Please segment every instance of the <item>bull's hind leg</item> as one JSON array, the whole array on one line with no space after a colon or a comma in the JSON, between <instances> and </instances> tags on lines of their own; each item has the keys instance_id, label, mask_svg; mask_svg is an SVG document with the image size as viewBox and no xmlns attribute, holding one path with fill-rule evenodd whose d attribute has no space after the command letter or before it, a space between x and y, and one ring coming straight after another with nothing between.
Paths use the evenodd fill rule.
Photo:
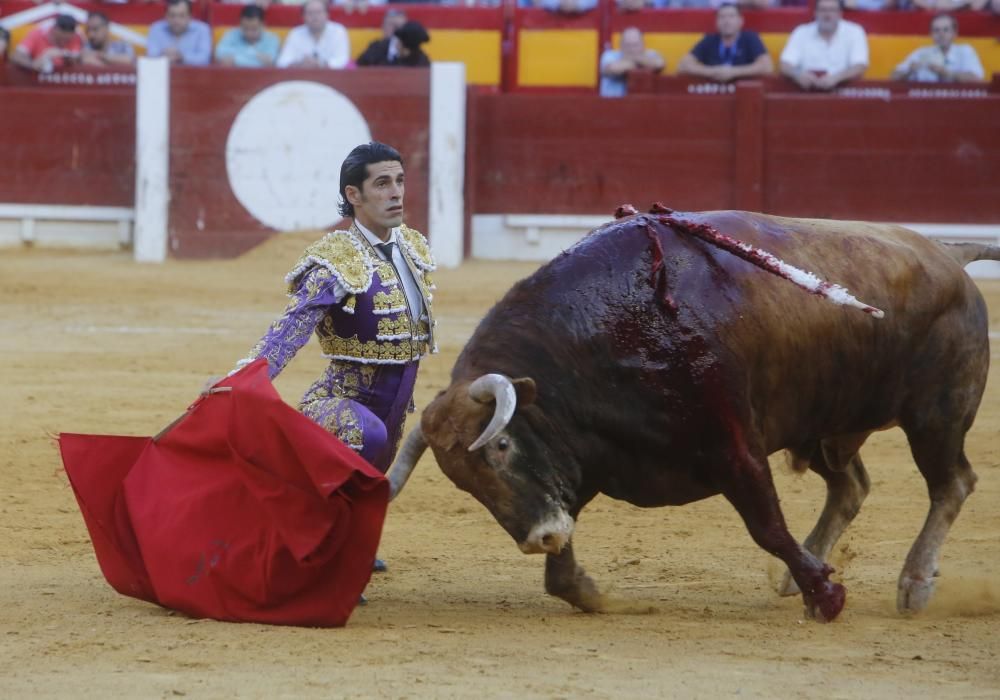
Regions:
<instances>
[{"instance_id":1,"label":"bull's hind leg","mask_svg":"<svg viewBox=\"0 0 1000 700\"><path fill-rule=\"evenodd\" d=\"M546 592L563 600L585 612L600 612L603 606L603 598L593 581L576 562L571 542L568 542L559 554L546 554L545 579Z\"/></svg>"},{"instance_id":2,"label":"bull's hind leg","mask_svg":"<svg viewBox=\"0 0 1000 700\"><path fill-rule=\"evenodd\" d=\"M826 561L838 541L859 511L870 489L870 480L860 456L856 452L847 459L846 464L827 464L834 457L830 450L825 452L817 445L808 458L808 467L823 478L827 487L826 501L822 512L814 528L804 542L805 549L821 560ZM800 592L790 573L786 572L778 589L779 595L790 596Z\"/></svg>"},{"instance_id":3,"label":"bull's hind leg","mask_svg":"<svg viewBox=\"0 0 1000 700\"><path fill-rule=\"evenodd\" d=\"M951 526L957 517L966 498L973 491L977 478L964 454L964 431L957 427L950 435L943 435L939 432L915 429L904 424L916 464L927 482L930 501L930 508L924 525L908 555L898 581L897 608L900 612L921 610L925 608L934 591L934 579L938 574L938 558L940 548Z\"/></svg>"},{"instance_id":4,"label":"bull's hind leg","mask_svg":"<svg viewBox=\"0 0 1000 700\"><path fill-rule=\"evenodd\" d=\"M733 454L727 463L720 465L722 471L717 476L722 492L738 511L755 542L766 551L782 560L787 565L793 579L803 593L803 598L808 614L820 621L831 621L842 611L846 594L842 585L827 580L833 569L801 546L789 532L783 516L766 458L754 456L744 449Z\"/></svg>"}]
</instances>

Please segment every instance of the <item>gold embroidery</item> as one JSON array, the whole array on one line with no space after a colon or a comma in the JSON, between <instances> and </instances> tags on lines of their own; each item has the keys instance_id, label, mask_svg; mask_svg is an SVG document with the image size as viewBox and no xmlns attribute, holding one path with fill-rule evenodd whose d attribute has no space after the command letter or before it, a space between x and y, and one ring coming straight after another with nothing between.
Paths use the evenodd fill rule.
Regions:
<instances>
[{"instance_id":1,"label":"gold embroidery","mask_svg":"<svg viewBox=\"0 0 1000 700\"><path fill-rule=\"evenodd\" d=\"M405 297L400 287L396 286L387 292L379 292L375 294L373 302L374 308L374 313L386 313L394 310L405 309L407 305Z\"/></svg>"},{"instance_id":2,"label":"gold embroidery","mask_svg":"<svg viewBox=\"0 0 1000 700\"><path fill-rule=\"evenodd\" d=\"M432 270L437 268L427 240L420 232L410 228L403 223L399 228L399 232L403 238L406 245L416 266L423 270Z\"/></svg>"},{"instance_id":3,"label":"gold embroidery","mask_svg":"<svg viewBox=\"0 0 1000 700\"><path fill-rule=\"evenodd\" d=\"M363 444L363 431L358 418L353 410L345 405L341 410L337 418L336 434L345 444L358 446Z\"/></svg>"},{"instance_id":4,"label":"gold embroidery","mask_svg":"<svg viewBox=\"0 0 1000 700\"><path fill-rule=\"evenodd\" d=\"M377 270L379 276L384 286L390 287L399 284L397 273L394 266L390 265L387 261L380 261Z\"/></svg>"},{"instance_id":5,"label":"gold embroidery","mask_svg":"<svg viewBox=\"0 0 1000 700\"><path fill-rule=\"evenodd\" d=\"M290 292L294 291L297 281L306 270L315 265L320 265L336 275L347 290L357 293L365 290L370 286L373 273L373 266L371 260L360 245L352 232L342 231L335 231L327 234L321 239L307 247L299 261L286 278Z\"/></svg>"},{"instance_id":6,"label":"gold embroidery","mask_svg":"<svg viewBox=\"0 0 1000 700\"><path fill-rule=\"evenodd\" d=\"M369 390L373 384L376 370L375 366L355 363L341 362L332 362L330 372L339 379L338 386L340 397L351 399L356 399Z\"/></svg>"},{"instance_id":7,"label":"gold embroidery","mask_svg":"<svg viewBox=\"0 0 1000 700\"><path fill-rule=\"evenodd\" d=\"M348 313L354 314L357 300L355 295L351 295L344 301L343 306L344 311Z\"/></svg>"},{"instance_id":8,"label":"gold embroidery","mask_svg":"<svg viewBox=\"0 0 1000 700\"><path fill-rule=\"evenodd\" d=\"M408 317L404 314L394 318L390 317L379 318L377 333L380 336L398 336L410 333L410 325Z\"/></svg>"},{"instance_id":9,"label":"gold embroidery","mask_svg":"<svg viewBox=\"0 0 1000 700\"><path fill-rule=\"evenodd\" d=\"M380 363L405 363L417 358L426 353L427 344L426 339L420 340L403 339L396 341L361 341L356 334L350 338L342 338L338 336L320 338L320 344L323 351L327 356L338 358L354 358L359 360Z\"/></svg>"}]
</instances>

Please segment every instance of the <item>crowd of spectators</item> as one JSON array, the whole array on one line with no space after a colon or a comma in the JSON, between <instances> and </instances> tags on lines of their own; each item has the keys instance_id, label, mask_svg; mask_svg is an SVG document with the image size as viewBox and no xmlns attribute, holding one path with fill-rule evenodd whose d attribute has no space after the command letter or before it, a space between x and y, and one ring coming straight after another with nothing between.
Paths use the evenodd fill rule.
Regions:
<instances>
[{"instance_id":1,"label":"crowd of spectators","mask_svg":"<svg viewBox=\"0 0 1000 700\"><path fill-rule=\"evenodd\" d=\"M780 54L779 72L804 90L829 91L848 81L862 77L870 64L866 31L858 24L844 19L841 0L816 0L814 21L795 27ZM742 12L738 4L729 1L721 3L716 11L716 32L707 34L679 61L677 75L690 75L718 82L728 82L742 78L773 75L773 63L758 33L743 28ZM954 14L938 13L931 21L930 30L933 44L913 51L895 70L891 79L926 82L972 82L985 80L984 70L972 45L955 43L959 24ZM637 27L629 27L622 32L619 49L606 49L600 59L600 94L609 98L626 95L628 74L635 72L660 73L666 69L666 62L659 53L646 47L642 33Z\"/></svg>"},{"instance_id":2,"label":"crowd of spectators","mask_svg":"<svg viewBox=\"0 0 1000 700\"><path fill-rule=\"evenodd\" d=\"M933 43L911 53L893 72L892 79L929 82L967 82L984 80L983 67L972 45L956 43L960 23L950 10L991 7L1000 13L1000 0L814 0L814 20L794 28L781 52L778 72L805 90L829 90L864 75L869 63L867 35L861 25L843 18L843 8L874 9L914 7L939 9L929 26ZM302 24L289 30L283 42L265 27L265 9L273 0L245 0L238 26L226 32L214 48L211 27L194 17L191 0L166 0L164 18L153 23L148 30L146 53L152 57L165 57L175 64L198 66L213 64L243 67L265 66L340 69L354 65L347 28L330 19L328 0L285 0L301 7ZM620 10L626 13L647 8L716 7L716 31L705 34L679 62L675 73L721 82L775 74L774 64L758 33L744 28L743 8L761 8L777 4L800 4L800 0L617 0ZM10 61L27 69L46 72L76 64L95 66L133 65L137 54L129 43L112 37L108 16L97 11L90 13L83 27L70 15L61 14L34 27L13 50ZM427 29L408 18L404 9L393 5L383 14L382 37L372 42L357 58L357 66L427 66L431 61L421 48L431 40ZM607 48L600 57L600 95L619 98L627 93L628 76L634 72L663 73L669 68L660 52L646 46L642 30L630 26L621 33L619 48ZM557 12L578 13L595 9L598 0L517 0ZM357 7L386 4L386 0L334 0L333 4ZM0 26L0 58L8 54L9 34Z\"/></svg>"},{"instance_id":3,"label":"crowd of spectators","mask_svg":"<svg viewBox=\"0 0 1000 700\"><path fill-rule=\"evenodd\" d=\"M289 30L283 42L265 27L265 0L243 5L238 26L226 32L213 50L212 30L207 23L193 17L192 0L166 0L164 18L150 24L145 53L151 57L166 57L172 64L192 66L219 65L250 67L264 66L341 69L352 65L348 30L341 24L330 20L328 0L305 0L301 5L303 23ZM27 69L48 72L74 65L109 66L133 65L137 56L131 44L111 37L111 23L104 13L97 11L89 14L83 29L72 15L60 14L33 27L11 53L11 62ZM359 58L356 65L403 66L427 66L431 61L421 47L431 40L428 31L420 23L408 20L405 11L395 8L386 11L382 38L372 43ZM9 36L8 31L0 27L0 58L7 55Z\"/></svg>"}]
</instances>

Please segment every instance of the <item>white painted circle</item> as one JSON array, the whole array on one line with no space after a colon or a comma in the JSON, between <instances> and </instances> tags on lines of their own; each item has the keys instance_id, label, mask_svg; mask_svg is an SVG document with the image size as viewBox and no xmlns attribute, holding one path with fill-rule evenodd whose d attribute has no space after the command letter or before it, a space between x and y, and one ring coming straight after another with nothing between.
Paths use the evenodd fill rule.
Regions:
<instances>
[{"instance_id":1,"label":"white painted circle","mask_svg":"<svg viewBox=\"0 0 1000 700\"><path fill-rule=\"evenodd\" d=\"M287 81L265 88L246 103L233 122L226 142L226 167L230 185L237 199L248 212L263 224L282 231L330 227L342 218L338 212L340 168L344 159L355 146L371 141L369 128L362 114L345 95L325 85L308 81Z\"/></svg>"}]
</instances>

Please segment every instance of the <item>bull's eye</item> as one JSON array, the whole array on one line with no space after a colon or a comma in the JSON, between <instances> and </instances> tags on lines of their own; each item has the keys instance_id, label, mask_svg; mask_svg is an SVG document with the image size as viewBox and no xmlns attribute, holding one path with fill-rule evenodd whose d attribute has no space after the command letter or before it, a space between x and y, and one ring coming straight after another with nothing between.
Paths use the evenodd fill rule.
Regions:
<instances>
[{"instance_id":1,"label":"bull's eye","mask_svg":"<svg viewBox=\"0 0 1000 700\"><path fill-rule=\"evenodd\" d=\"M508 449L510 445L509 439L505 437L501 437L497 443L497 450L504 451Z\"/></svg>"}]
</instances>

